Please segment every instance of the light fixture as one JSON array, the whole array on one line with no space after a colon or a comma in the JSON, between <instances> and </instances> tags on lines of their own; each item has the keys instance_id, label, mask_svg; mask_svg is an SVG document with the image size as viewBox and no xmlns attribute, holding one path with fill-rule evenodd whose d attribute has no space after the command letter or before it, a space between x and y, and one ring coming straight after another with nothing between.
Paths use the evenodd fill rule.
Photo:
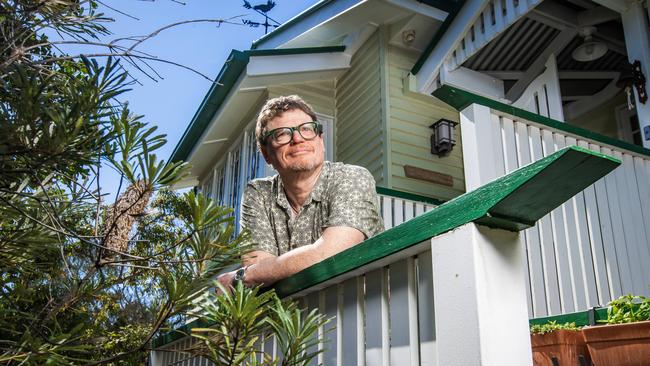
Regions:
<instances>
[{"instance_id":1,"label":"light fixture","mask_svg":"<svg viewBox=\"0 0 650 366\"><path fill-rule=\"evenodd\" d=\"M428 127L433 129L433 132L430 138L431 148L431 153L443 157L449 155L453 148L456 142L454 136L455 126L459 123L444 119L440 119Z\"/></svg>"},{"instance_id":2,"label":"light fixture","mask_svg":"<svg viewBox=\"0 0 650 366\"><path fill-rule=\"evenodd\" d=\"M411 45L415 39L416 33L415 29L411 29L402 32L402 42L406 45Z\"/></svg>"},{"instance_id":3,"label":"light fixture","mask_svg":"<svg viewBox=\"0 0 650 366\"><path fill-rule=\"evenodd\" d=\"M584 38L584 42L579 46L572 52L572 58L577 61L582 62L586 62L593 61L605 55L605 54L609 50L606 44L602 42L592 40L592 34L596 31L596 27L590 26L592 27L584 27L580 29L579 34Z\"/></svg>"}]
</instances>

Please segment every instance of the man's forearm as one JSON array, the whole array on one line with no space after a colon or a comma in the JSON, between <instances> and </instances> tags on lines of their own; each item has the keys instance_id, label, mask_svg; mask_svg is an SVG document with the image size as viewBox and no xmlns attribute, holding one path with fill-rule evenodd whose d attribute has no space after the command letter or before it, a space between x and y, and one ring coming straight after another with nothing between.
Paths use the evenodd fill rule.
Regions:
<instances>
[{"instance_id":1,"label":"man's forearm","mask_svg":"<svg viewBox=\"0 0 650 366\"><path fill-rule=\"evenodd\" d=\"M364 235L359 231L355 229L347 227L332 227L326 229L321 237L313 244L294 249L277 257L273 256L259 259L249 266L246 272L245 281L247 285L259 285L257 284L269 285L279 280L290 276L308 267L355 245L364 240Z\"/></svg>"},{"instance_id":2,"label":"man's forearm","mask_svg":"<svg viewBox=\"0 0 650 366\"><path fill-rule=\"evenodd\" d=\"M276 282L281 279L288 277L324 259L318 254L319 250L316 244L313 244L297 248L280 256L267 257L256 262L248 267L246 271L245 281L247 285L255 285L260 284L269 285Z\"/></svg>"}]
</instances>

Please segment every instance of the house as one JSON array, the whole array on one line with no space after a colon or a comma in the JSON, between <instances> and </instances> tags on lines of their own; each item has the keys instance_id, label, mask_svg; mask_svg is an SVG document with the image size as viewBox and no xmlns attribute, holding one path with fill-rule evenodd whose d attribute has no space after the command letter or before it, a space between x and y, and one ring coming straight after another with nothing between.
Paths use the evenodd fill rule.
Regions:
<instances>
[{"instance_id":1,"label":"house","mask_svg":"<svg viewBox=\"0 0 650 366\"><path fill-rule=\"evenodd\" d=\"M375 0L323 0L252 44L250 51L232 51L215 84L207 94L173 154L172 159L192 162L191 176L181 185L197 187L223 204L238 209L245 181L272 173L255 148L254 119L266 98L297 93L311 104L326 127L326 158L367 167L376 179L387 229L394 227L435 207L571 145L618 158L622 165L537 221L512 224L527 229L519 234L523 249L518 256L523 270L527 318L537 318L585 311L626 293L648 294L650 249L650 106L645 85L650 63L650 37L648 25L648 2L619 0L462 0L453 1ZM356 278L327 279L313 288L284 293L304 298L304 304L339 316L334 349L324 353L320 361L327 364L382 363L434 364L442 351L433 330L436 319L424 304L434 302L432 283L421 279L431 272L431 246L426 253L408 253L369 272L354 271ZM455 122L455 146L448 154L431 154L432 125L439 120ZM363 289L359 307L343 324L341 314L350 304L344 295L350 286ZM547 192L561 191L568 182L561 178L545 182ZM356 335L357 343L342 342L348 330ZM381 318L376 324L368 321L369 313ZM518 202L520 211L533 209L524 202ZM182 347L182 339L166 347ZM161 365L173 361L158 357Z\"/></svg>"}]
</instances>

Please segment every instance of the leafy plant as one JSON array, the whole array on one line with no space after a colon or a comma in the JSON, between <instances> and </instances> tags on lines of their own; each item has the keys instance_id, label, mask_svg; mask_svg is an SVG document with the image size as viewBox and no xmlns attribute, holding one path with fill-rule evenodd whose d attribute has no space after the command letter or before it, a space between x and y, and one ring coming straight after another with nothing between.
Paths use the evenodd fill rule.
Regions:
<instances>
[{"instance_id":1,"label":"leafy plant","mask_svg":"<svg viewBox=\"0 0 650 366\"><path fill-rule=\"evenodd\" d=\"M612 301L608 305L608 315L606 323L609 324L619 324L650 320L650 298L640 295L633 295L629 294L620 297Z\"/></svg>"},{"instance_id":2,"label":"leafy plant","mask_svg":"<svg viewBox=\"0 0 650 366\"><path fill-rule=\"evenodd\" d=\"M175 194L169 187L187 177L187 163L163 161L155 155L167 140L120 100L134 83L133 75L120 60L139 70L138 57L145 57L134 48L158 33L134 39L132 45L104 44L108 51L95 58L65 54L58 46L68 44L101 46L101 36L110 33L104 26L110 20L98 12L98 0L4 0L0 2L0 98L0 365L147 365L151 340L162 330L182 325L198 299L210 289L217 273L239 261L250 239L246 232L235 237L232 209L217 206L210 198L198 193ZM109 168L122 177L116 187L101 187L100 180ZM234 359L245 358L249 348L238 346L225 355ZM269 300L254 300L255 294L248 294L242 311L251 311L252 304ZM111 189L116 198L109 201L106 189ZM265 317L255 318L268 325ZM239 328L238 322L226 325ZM236 298L231 307L240 304Z\"/></svg>"},{"instance_id":3,"label":"leafy plant","mask_svg":"<svg viewBox=\"0 0 650 366\"><path fill-rule=\"evenodd\" d=\"M264 365L307 366L321 351L316 346L324 341L318 337L318 331L328 320L314 310L308 313L297 308L294 302L280 300L272 290L259 294L259 288L246 288L239 282L232 291L225 290L220 284L216 284L222 291L223 295L210 294L200 306L199 317L205 324L215 324L211 327L192 329L191 336L196 340L195 344L179 352L195 356L203 356L217 365ZM275 336L278 348L278 353L283 355L281 362L262 350L261 342Z\"/></svg>"},{"instance_id":4,"label":"leafy plant","mask_svg":"<svg viewBox=\"0 0 650 366\"><path fill-rule=\"evenodd\" d=\"M575 322L558 323L555 321L551 321L544 324L536 324L531 326L530 330L531 334L544 334L558 330L562 330L579 331L581 328L577 326Z\"/></svg>"}]
</instances>

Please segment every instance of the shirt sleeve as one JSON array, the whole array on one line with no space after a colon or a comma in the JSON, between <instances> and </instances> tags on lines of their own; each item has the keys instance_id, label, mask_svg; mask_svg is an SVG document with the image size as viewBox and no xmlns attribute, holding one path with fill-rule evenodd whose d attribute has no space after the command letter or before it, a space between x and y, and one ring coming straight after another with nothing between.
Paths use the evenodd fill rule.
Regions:
<instances>
[{"instance_id":1,"label":"shirt sleeve","mask_svg":"<svg viewBox=\"0 0 650 366\"><path fill-rule=\"evenodd\" d=\"M329 216L323 226L324 227L342 226L355 228L363 233L366 239L375 235L383 230L383 222L379 214L378 201L374 179L368 170L361 167L353 166L343 172L343 174L337 175L334 180L334 187L330 196L330 211Z\"/></svg>"},{"instance_id":2,"label":"shirt sleeve","mask_svg":"<svg viewBox=\"0 0 650 366\"><path fill-rule=\"evenodd\" d=\"M250 231L252 244L251 250L261 250L274 255L278 255L278 250L273 233L272 225L268 211L265 206L263 196L259 190L253 184L249 183L245 189L242 197L241 218L241 223L242 229L246 229Z\"/></svg>"}]
</instances>

